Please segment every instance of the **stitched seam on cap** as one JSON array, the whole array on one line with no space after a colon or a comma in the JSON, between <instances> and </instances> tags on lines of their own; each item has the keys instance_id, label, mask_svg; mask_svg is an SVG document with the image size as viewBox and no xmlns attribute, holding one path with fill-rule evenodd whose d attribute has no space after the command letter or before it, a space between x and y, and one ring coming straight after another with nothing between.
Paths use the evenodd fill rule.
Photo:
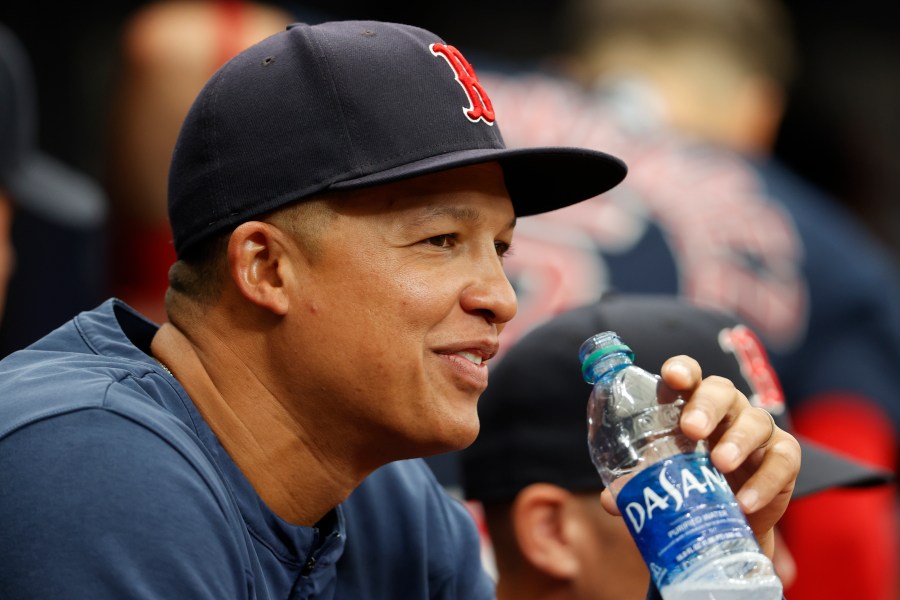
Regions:
<instances>
[{"instance_id":1,"label":"stitched seam on cap","mask_svg":"<svg viewBox=\"0 0 900 600\"><path fill-rule=\"evenodd\" d=\"M347 117L344 103L342 97L338 92L336 81L332 75L332 70L330 56L326 51L326 45L323 41L319 39L319 33L310 27L306 30L311 34L307 36L311 43L317 49L325 64L324 68L320 67L320 71L323 75L323 79L327 79L329 86L329 90L340 112L340 119L337 120L341 125L343 130L345 143L343 144L342 153L349 157L349 161L354 169L358 163L357 156L355 151L349 126L351 119ZM336 177L333 175L327 179L333 180ZM332 50L329 46L327 50Z\"/></svg>"},{"instance_id":2,"label":"stitched seam on cap","mask_svg":"<svg viewBox=\"0 0 900 600\"><path fill-rule=\"evenodd\" d=\"M222 164L219 151L216 151L219 134L217 130L219 125L218 121L214 122L209 120L208 132L204 132L204 140L207 145L207 150L215 167L212 171L214 175L222 172ZM217 115L214 109L218 104L220 91L226 77L222 69L215 78L216 85L212 88L213 93L209 94L209 100L204 106L204 113L208 110L210 115ZM212 200L214 205L218 208L218 199L225 196L223 177L210 175L215 177L214 185L209 186L214 196ZM223 217L218 216L210 222L204 222L204 228L208 228L215 223L223 221ZM222 214L217 210L214 214Z\"/></svg>"}]
</instances>

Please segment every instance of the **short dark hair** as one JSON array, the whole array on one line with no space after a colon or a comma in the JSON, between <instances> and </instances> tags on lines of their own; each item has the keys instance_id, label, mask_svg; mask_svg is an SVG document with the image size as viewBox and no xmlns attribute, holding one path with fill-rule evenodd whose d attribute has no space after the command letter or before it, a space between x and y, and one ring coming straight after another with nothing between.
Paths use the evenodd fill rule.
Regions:
<instances>
[{"instance_id":1,"label":"short dark hair","mask_svg":"<svg viewBox=\"0 0 900 600\"><path fill-rule=\"evenodd\" d=\"M176 311L181 298L202 304L214 303L221 293L227 269L227 247L233 229L196 243L175 262L169 270L169 288L166 294L166 307L168 312ZM328 206L328 193L283 207L261 216L258 220L270 223L289 233L293 240L313 258L318 254L321 234L335 214Z\"/></svg>"},{"instance_id":2,"label":"short dark hair","mask_svg":"<svg viewBox=\"0 0 900 600\"><path fill-rule=\"evenodd\" d=\"M203 303L208 303L216 299L221 291L226 259L226 251L231 232L229 231L203 241L194 247L181 259L176 261L169 269L169 288L166 294L166 303L168 306L171 296L178 294Z\"/></svg>"}]
</instances>

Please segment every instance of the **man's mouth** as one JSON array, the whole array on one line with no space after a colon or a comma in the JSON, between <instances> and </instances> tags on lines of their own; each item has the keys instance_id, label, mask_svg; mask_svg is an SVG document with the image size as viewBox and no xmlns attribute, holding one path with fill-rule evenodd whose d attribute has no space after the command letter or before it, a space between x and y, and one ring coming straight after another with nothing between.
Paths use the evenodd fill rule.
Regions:
<instances>
[{"instance_id":1,"label":"man's mouth","mask_svg":"<svg viewBox=\"0 0 900 600\"><path fill-rule=\"evenodd\" d=\"M483 359L481 355L463 351L455 353L455 354L473 363L474 364L479 365L482 363Z\"/></svg>"}]
</instances>

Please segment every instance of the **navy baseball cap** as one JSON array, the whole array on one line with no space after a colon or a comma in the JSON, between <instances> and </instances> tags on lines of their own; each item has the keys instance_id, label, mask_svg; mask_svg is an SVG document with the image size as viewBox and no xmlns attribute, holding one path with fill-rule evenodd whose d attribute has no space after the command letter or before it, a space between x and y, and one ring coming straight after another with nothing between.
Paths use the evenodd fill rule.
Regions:
<instances>
[{"instance_id":1,"label":"navy baseball cap","mask_svg":"<svg viewBox=\"0 0 900 600\"><path fill-rule=\"evenodd\" d=\"M780 383L759 340L752 331L729 314L699 307L672 296L615 294L550 319L521 338L491 370L489 384L479 403L481 430L475 442L461 454L461 476L466 497L484 502L511 501L522 488L537 482L551 483L575 492L601 491L604 485L590 459L587 444L586 408L591 387L583 381L577 350L586 339L599 332L614 330L635 354L635 364L657 374L667 358L683 353L697 359L705 375L719 375L730 379L755 405L768 409L782 429L791 430ZM830 488L871 486L886 483L892 480L892 474L856 461L795 435L802 448L802 461L793 496L800 497Z\"/></svg>"},{"instance_id":2,"label":"navy baseball cap","mask_svg":"<svg viewBox=\"0 0 900 600\"><path fill-rule=\"evenodd\" d=\"M295 24L240 53L218 70L203 88L186 117L175 148L169 176L169 215L177 254L182 257L194 244L261 214L318 193L367 187L458 167L498 161L518 217L549 211L596 196L621 182L627 171L621 160L596 150L572 148L506 149L488 93L463 55L432 32L414 26L372 21L340 21L313 25Z\"/></svg>"},{"instance_id":3,"label":"navy baseball cap","mask_svg":"<svg viewBox=\"0 0 900 600\"><path fill-rule=\"evenodd\" d=\"M69 167L38 148L38 106L33 74L33 68L25 49L13 31L0 24L0 141L0 185L9 195L15 205L45 219L71 227L92 227L105 220L107 209L106 197L99 185L90 178Z\"/></svg>"}]
</instances>

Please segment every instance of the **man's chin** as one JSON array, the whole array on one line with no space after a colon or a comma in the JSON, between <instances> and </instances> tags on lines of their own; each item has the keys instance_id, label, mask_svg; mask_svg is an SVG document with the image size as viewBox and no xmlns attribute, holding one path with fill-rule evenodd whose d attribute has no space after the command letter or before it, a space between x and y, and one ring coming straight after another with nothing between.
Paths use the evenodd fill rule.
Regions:
<instances>
[{"instance_id":1,"label":"man's chin","mask_svg":"<svg viewBox=\"0 0 900 600\"><path fill-rule=\"evenodd\" d=\"M430 440L425 445L425 449L418 456L430 456L463 450L472 444L475 440L479 431L477 419L474 426L460 427L453 428L452 431L443 431L440 437Z\"/></svg>"}]
</instances>

